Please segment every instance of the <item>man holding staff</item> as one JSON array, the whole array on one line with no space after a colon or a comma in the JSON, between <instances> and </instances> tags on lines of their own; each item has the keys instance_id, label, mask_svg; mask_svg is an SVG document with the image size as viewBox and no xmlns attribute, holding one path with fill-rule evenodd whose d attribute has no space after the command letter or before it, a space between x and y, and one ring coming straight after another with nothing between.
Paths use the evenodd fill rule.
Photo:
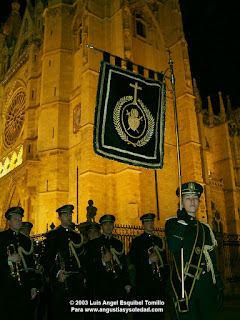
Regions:
<instances>
[{"instance_id":1,"label":"man holding staff","mask_svg":"<svg viewBox=\"0 0 240 320\"><path fill-rule=\"evenodd\" d=\"M203 189L201 185L194 182L182 184L182 209L178 209L177 216L169 218L166 223L165 229L168 248L172 252L173 256L170 278L171 288L170 293L179 319L208 319L215 320L217 308L222 304L223 284L216 268L216 259L214 249L218 244L209 225L196 219L196 214L200 203L200 199ZM180 193L178 187L177 192L178 197Z\"/></svg>"}]
</instances>

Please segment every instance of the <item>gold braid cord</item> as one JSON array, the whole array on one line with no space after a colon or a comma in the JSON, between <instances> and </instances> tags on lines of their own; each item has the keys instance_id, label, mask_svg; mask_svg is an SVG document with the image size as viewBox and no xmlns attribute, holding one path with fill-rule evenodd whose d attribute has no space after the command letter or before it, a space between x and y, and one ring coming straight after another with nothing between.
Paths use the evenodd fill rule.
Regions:
<instances>
[{"instance_id":1,"label":"gold braid cord","mask_svg":"<svg viewBox=\"0 0 240 320\"><path fill-rule=\"evenodd\" d=\"M159 258L161 265L162 268L164 265L162 257L160 253L161 251L162 253L165 249L165 243L163 239L161 237L162 243L162 248L161 248L157 245L154 246L154 250L157 254Z\"/></svg>"},{"instance_id":2,"label":"gold braid cord","mask_svg":"<svg viewBox=\"0 0 240 320\"><path fill-rule=\"evenodd\" d=\"M161 252L165 249L164 248L160 249L156 244L154 247L154 252L156 252L156 253L159 258L161 265L162 268L164 264L163 265L163 260L160 253Z\"/></svg>"},{"instance_id":3,"label":"gold braid cord","mask_svg":"<svg viewBox=\"0 0 240 320\"><path fill-rule=\"evenodd\" d=\"M25 260L24 255L31 255L33 252L34 247L33 244L33 238L32 240L29 236L28 238L29 238L31 242L31 246L30 251L27 251L21 246L18 247L18 252L21 257L23 264L25 269L27 269L27 265Z\"/></svg>"},{"instance_id":4,"label":"gold braid cord","mask_svg":"<svg viewBox=\"0 0 240 320\"><path fill-rule=\"evenodd\" d=\"M70 252L72 252L77 262L79 269L81 266L81 265L77 254L75 248L80 248L83 244L83 238L82 234L80 234L81 240L81 242L77 244L72 241L73 240L69 241L69 248Z\"/></svg>"},{"instance_id":5,"label":"gold braid cord","mask_svg":"<svg viewBox=\"0 0 240 320\"><path fill-rule=\"evenodd\" d=\"M113 259L116 261L120 268L121 269L122 269L122 265L120 263L120 259L119 261L118 256L120 256L124 253L125 247L124 249L124 245L122 241L123 247L123 248L121 252L118 252L115 248L111 247L110 249L110 253L113 255Z\"/></svg>"},{"instance_id":6,"label":"gold braid cord","mask_svg":"<svg viewBox=\"0 0 240 320\"><path fill-rule=\"evenodd\" d=\"M209 266L211 271L213 283L216 284L216 278L214 269L213 264L211 258L209 254L209 251L212 251L218 245L212 230L208 223L202 222L203 224L207 226L210 232L211 239L212 241L212 245L204 245L204 247L203 251L207 264L207 266Z\"/></svg>"}]
</instances>

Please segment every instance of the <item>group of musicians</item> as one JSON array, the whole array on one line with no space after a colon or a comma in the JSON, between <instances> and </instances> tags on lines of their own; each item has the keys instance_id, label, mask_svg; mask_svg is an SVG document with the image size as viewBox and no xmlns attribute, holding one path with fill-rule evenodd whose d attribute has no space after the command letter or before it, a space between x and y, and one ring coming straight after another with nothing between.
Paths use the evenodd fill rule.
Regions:
<instances>
[{"instance_id":1,"label":"group of musicians","mask_svg":"<svg viewBox=\"0 0 240 320\"><path fill-rule=\"evenodd\" d=\"M173 319L215 319L217 308L222 304L223 290L223 285L217 270L214 248L218 245L209 225L195 219L203 190L202 186L194 182L182 184L182 210L178 210L177 215L168 219L165 226L166 241L169 251L169 257L168 262L165 247L165 241L154 234L154 223L155 215L151 213L145 214L140 218L144 232L133 239L127 256L122 241L113 236L115 217L110 214L105 215L100 218L99 223L94 222L87 225L88 242L84 241L82 234L73 230L72 217L74 205L65 205L56 210L60 221L60 226L48 232L39 252L39 243L34 243L29 234L33 225L29 222L21 222L25 211L20 207L11 207L5 214L9 229L0 232L0 308L3 319L34 319L38 320L47 319L127 319L126 314L122 313L96 314L89 314L78 312L71 312L72 301L90 301L94 302L127 300L148 301L163 301L162 307L165 312L134 313L131 317L135 319L165 319L166 306L170 309ZM176 193L179 197L179 188Z\"/></svg>"}]
</instances>

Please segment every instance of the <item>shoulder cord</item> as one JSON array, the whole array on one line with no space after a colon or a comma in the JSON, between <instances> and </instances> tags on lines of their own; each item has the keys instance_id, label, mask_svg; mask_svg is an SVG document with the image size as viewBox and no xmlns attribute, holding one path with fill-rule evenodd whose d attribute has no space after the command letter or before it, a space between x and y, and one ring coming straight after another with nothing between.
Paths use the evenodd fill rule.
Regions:
<instances>
[{"instance_id":1,"label":"shoulder cord","mask_svg":"<svg viewBox=\"0 0 240 320\"><path fill-rule=\"evenodd\" d=\"M26 251L22 246L20 246L16 249L18 249L18 252L21 257L21 259L23 263L25 269L27 269L27 265L25 260L24 255L31 255L33 252L34 247L33 246L33 239L31 238L29 238L31 242L31 246L30 251Z\"/></svg>"},{"instance_id":2,"label":"shoulder cord","mask_svg":"<svg viewBox=\"0 0 240 320\"><path fill-rule=\"evenodd\" d=\"M81 240L81 242L77 244L75 243L71 240L69 242L69 248L70 252L72 252L77 262L79 269L81 266L81 265L77 254L75 248L80 248L83 244L83 238L82 234L80 234Z\"/></svg>"},{"instance_id":3,"label":"shoulder cord","mask_svg":"<svg viewBox=\"0 0 240 320\"><path fill-rule=\"evenodd\" d=\"M165 244L163 240L164 239L160 239L162 240L162 247L161 249L158 245L154 245L154 249L155 253L158 255L160 262L162 268L164 265L162 257L160 253L161 251L162 253L165 249Z\"/></svg>"},{"instance_id":4,"label":"shoulder cord","mask_svg":"<svg viewBox=\"0 0 240 320\"><path fill-rule=\"evenodd\" d=\"M212 261L210 256L209 251L212 251L216 246L217 248L217 242L214 235L212 230L210 226L207 223L203 222L201 222L207 226L210 232L211 239L212 241L212 245L205 245L203 251L207 264L207 266L209 266L211 271L213 283L216 284L216 277Z\"/></svg>"},{"instance_id":5,"label":"shoulder cord","mask_svg":"<svg viewBox=\"0 0 240 320\"><path fill-rule=\"evenodd\" d=\"M125 248L123 242L121 241L123 245L123 247L122 251L118 252L115 248L111 247L110 248L110 252L113 256L114 260L116 261L120 268L121 270L122 268L122 266L118 257L119 256L121 256L124 252Z\"/></svg>"}]
</instances>

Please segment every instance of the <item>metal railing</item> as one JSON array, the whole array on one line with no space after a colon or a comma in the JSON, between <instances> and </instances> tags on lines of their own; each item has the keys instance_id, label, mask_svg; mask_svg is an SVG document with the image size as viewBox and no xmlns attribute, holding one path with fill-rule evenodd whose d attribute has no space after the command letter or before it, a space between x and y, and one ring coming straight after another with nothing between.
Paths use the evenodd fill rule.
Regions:
<instances>
[{"instance_id":1,"label":"metal railing","mask_svg":"<svg viewBox=\"0 0 240 320\"><path fill-rule=\"evenodd\" d=\"M127 253L128 252L133 238L143 233L144 232L143 228L139 226L123 225L116 224L114 230L113 235L123 241L125 248L125 253ZM154 230L154 234L159 236L163 238L165 237L165 234L164 229L161 228L157 228Z\"/></svg>"},{"instance_id":2,"label":"metal railing","mask_svg":"<svg viewBox=\"0 0 240 320\"><path fill-rule=\"evenodd\" d=\"M226 281L233 282L240 281L240 235L236 234L230 234L216 233L215 235L218 242L218 246L216 250L217 263L219 271L222 277ZM116 224L113 235L122 240L125 246L125 252L127 253L129 250L131 242L134 237L143 233L143 228L139 226L124 225ZM153 233L165 239L165 232L163 228L156 228ZM39 241L44 240L46 236L46 232L42 234L34 235L33 238ZM167 251L167 257L170 257L168 250Z\"/></svg>"},{"instance_id":3,"label":"metal railing","mask_svg":"<svg viewBox=\"0 0 240 320\"><path fill-rule=\"evenodd\" d=\"M215 235L218 242L217 255L218 268L223 278L227 281L233 282L240 281L240 235L236 234L219 234L221 233Z\"/></svg>"}]
</instances>

